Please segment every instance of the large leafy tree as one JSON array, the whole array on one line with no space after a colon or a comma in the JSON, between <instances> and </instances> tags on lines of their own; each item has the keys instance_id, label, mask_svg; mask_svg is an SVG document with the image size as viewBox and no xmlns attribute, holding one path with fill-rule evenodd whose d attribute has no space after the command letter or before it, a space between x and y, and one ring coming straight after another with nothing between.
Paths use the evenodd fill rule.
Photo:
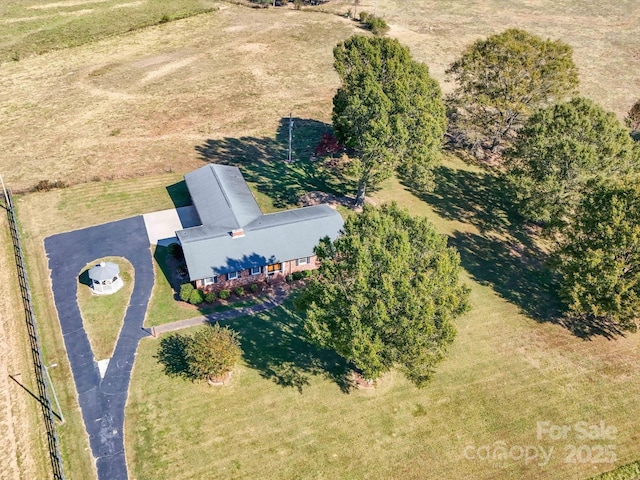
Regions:
<instances>
[{"instance_id":1,"label":"large leafy tree","mask_svg":"<svg viewBox=\"0 0 640 480\"><path fill-rule=\"evenodd\" d=\"M563 280L561 291L571 313L587 322L597 321L624 330L636 330L640 311L640 183L636 181L629 183L602 182L592 185L591 194L582 198L576 212L576 220L567 231L561 247L557 253L557 269Z\"/></svg>"},{"instance_id":2,"label":"large leafy tree","mask_svg":"<svg viewBox=\"0 0 640 480\"><path fill-rule=\"evenodd\" d=\"M638 171L640 164L639 153L627 130L613 113L609 113L590 100L583 98L575 98L570 101L542 109L531 116L511 150L507 152L507 174L523 215L530 219L547 223L551 226L563 225L569 221L576 206L588 190L586 185L590 179L628 175Z\"/></svg>"},{"instance_id":3,"label":"large leafy tree","mask_svg":"<svg viewBox=\"0 0 640 480\"><path fill-rule=\"evenodd\" d=\"M509 29L499 34L477 41L465 49L461 57L450 66L447 72L457 83L457 88L449 98L455 124L454 128L464 133L470 140L484 144L494 152L511 140L524 119L535 109L563 99L575 93L578 85L578 72L572 58L572 47L560 41L547 40L519 29Z\"/></svg>"},{"instance_id":4,"label":"large leafy tree","mask_svg":"<svg viewBox=\"0 0 640 480\"><path fill-rule=\"evenodd\" d=\"M335 68L341 79L342 83L333 100L333 124L338 139L353 152L352 171L358 176L357 205L363 205L367 190L399 170L409 177L416 187L425 188L432 184L432 169L436 164L446 128L446 115L439 85L429 74L427 66L412 59L408 48L401 45L397 40L375 37L354 36L334 47Z\"/></svg>"},{"instance_id":5,"label":"large leafy tree","mask_svg":"<svg viewBox=\"0 0 640 480\"><path fill-rule=\"evenodd\" d=\"M324 239L315 250L322 263L318 273L298 298L297 306L307 311L305 329L311 340L323 347L330 348L355 365L366 379L375 379L395 365L401 368L414 383L420 386L429 380L436 366L443 358L455 335L454 319L468 308L468 289L458 281L460 270L458 253L447 245L446 237L438 234L425 218L411 216L393 203L379 208L365 205L362 213L349 217L345 222L343 234L333 242Z\"/></svg>"}]
</instances>

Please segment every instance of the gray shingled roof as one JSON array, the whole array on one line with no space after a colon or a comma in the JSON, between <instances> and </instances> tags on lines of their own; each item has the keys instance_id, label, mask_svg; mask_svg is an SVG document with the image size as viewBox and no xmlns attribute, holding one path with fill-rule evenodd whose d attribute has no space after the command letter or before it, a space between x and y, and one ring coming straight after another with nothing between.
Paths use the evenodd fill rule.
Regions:
<instances>
[{"instance_id":1,"label":"gray shingled roof","mask_svg":"<svg viewBox=\"0 0 640 480\"><path fill-rule=\"evenodd\" d=\"M97 265L96 265L89 270L88 274L90 279L95 280L101 281L105 280L109 280L115 277L119 274L119 266L112 262L103 262Z\"/></svg>"},{"instance_id":2,"label":"gray shingled roof","mask_svg":"<svg viewBox=\"0 0 640 480\"><path fill-rule=\"evenodd\" d=\"M321 238L328 236L333 240L337 237L344 223L339 213L327 205L319 205L263 215L237 167L217 165L209 165L184 176L203 225L175 232L182 245L191 281L240 270L310 256ZM244 229L244 237L231 237L231 230Z\"/></svg>"},{"instance_id":3,"label":"gray shingled roof","mask_svg":"<svg viewBox=\"0 0 640 480\"><path fill-rule=\"evenodd\" d=\"M239 228L262 215L261 211L242 175L237 167L213 164L209 164L185 175L185 181L201 221L203 225L222 231L228 231Z\"/></svg>"}]
</instances>

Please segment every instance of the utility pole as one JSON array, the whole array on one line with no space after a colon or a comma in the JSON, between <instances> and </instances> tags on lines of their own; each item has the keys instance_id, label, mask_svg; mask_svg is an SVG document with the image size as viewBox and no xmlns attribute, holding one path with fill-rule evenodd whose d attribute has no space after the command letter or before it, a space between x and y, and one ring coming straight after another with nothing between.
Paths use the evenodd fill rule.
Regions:
<instances>
[{"instance_id":1,"label":"utility pole","mask_svg":"<svg viewBox=\"0 0 640 480\"><path fill-rule=\"evenodd\" d=\"M292 113L290 113L289 126L289 138L288 159L288 163L291 163L292 159L292 132L294 123L292 119Z\"/></svg>"}]
</instances>

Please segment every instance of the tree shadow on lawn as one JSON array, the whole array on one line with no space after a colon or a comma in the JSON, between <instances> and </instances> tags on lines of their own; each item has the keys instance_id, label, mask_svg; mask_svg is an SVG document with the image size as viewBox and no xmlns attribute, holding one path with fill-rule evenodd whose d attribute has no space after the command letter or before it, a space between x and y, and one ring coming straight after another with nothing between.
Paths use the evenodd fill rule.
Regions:
<instances>
[{"instance_id":1,"label":"tree shadow on lawn","mask_svg":"<svg viewBox=\"0 0 640 480\"><path fill-rule=\"evenodd\" d=\"M481 235L457 231L450 239L449 243L459 251L462 266L479 283L490 286L506 300L517 305L527 314L539 322L561 323L562 305L557 295L552 273L540 263L538 258L522 245L489 235Z\"/></svg>"},{"instance_id":2,"label":"tree shadow on lawn","mask_svg":"<svg viewBox=\"0 0 640 480\"><path fill-rule=\"evenodd\" d=\"M596 335L612 339L624 334L617 326L600 319L569 318L558 294L559 281L548 266L549 255L538 246L535 229L526 224L515 208L514 196L504 178L489 172L474 172L441 166L435 169L435 188L433 192L425 193L413 192L433 207L434 211L445 219L462 221L475 226L481 234L456 231L450 238L450 244L456 247L460 254L462 266L481 284L489 285L506 300L517 305L527 314L537 321L556 323L566 328L579 338L589 339Z\"/></svg>"},{"instance_id":3,"label":"tree shadow on lawn","mask_svg":"<svg viewBox=\"0 0 640 480\"><path fill-rule=\"evenodd\" d=\"M418 196L433 207L436 213L445 219L462 221L476 226L481 233L492 232L518 234L518 229L522 227L523 219L518 213L514 206L514 202L510 199L510 191L505 181L496 175L485 172L476 172L456 169L443 166L434 168L435 186L434 191L425 193L413 192Z\"/></svg>"},{"instance_id":4,"label":"tree shadow on lawn","mask_svg":"<svg viewBox=\"0 0 640 480\"><path fill-rule=\"evenodd\" d=\"M353 367L333 351L320 349L306 340L302 327L302 315L294 310L291 297L280 307L256 315L237 318L219 322L223 326L227 325L239 333L244 359L249 366L258 370L263 377L272 380L280 386L296 388L301 394L304 387L310 384L309 375L322 375L337 384L343 393L349 393L353 386L350 376Z\"/></svg>"},{"instance_id":5,"label":"tree shadow on lawn","mask_svg":"<svg viewBox=\"0 0 640 480\"><path fill-rule=\"evenodd\" d=\"M301 394L305 386L310 385L309 375L322 375L336 383L344 393L349 393L354 385L351 380L352 366L333 351L320 349L305 340L302 328L302 317L292 308L292 300L287 300L282 306L259 314L231 319L218 322L221 326L228 326L239 334L244 359L248 366L259 371L262 377L273 381L280 386L296 388ZM188 341L185 335L177 333L162 338L156 357L163 366L165 374L195 380L189 371L185 356L185 351Z\"/></svg>"},{"instance_id":6,"label":"tree shadow on lawn","mask_svg":"<svg viewBox=\"0 0 640 480\"><path fill-rule=\"evenodd\" d=\"M552 272L547 268L548 256L536 243L535 237L527 228L523 219L516 210L506 182L500 176L486 172L474 172L441 166L435 169L435 190L428 193L413 192L431 206L437 214L446 219L465 222L476 227L480 234L457 231L450 237L450 244L459 250L462 265L479 283L492 286L503 298L519 306L526 314L541 322L561 323L562 307Z\"/></svg>"},{"instance_id":7,"label":"tree shadow on lawn","mask_svg":"<svg viewBox=\"0 0 640 480\"><path fill-rule=\"evenodd\" d=\"M196 147L202 161L238 166L248 182L255 183L259 192L263 193L272 199L275 207L279 208L297 204L299 196L312 191L320 191L338 196L343 196L355 190L355 186L336 170L326 166L320 161L312 161L313 150L324 134L332 132L331 125L311 119L293 118L294 126L292 144L292 163L287 163L289 118L283 116L275 138L263 137L250 137L214 139L207 140L204 144Z\"/></svg>"}]
</instances>

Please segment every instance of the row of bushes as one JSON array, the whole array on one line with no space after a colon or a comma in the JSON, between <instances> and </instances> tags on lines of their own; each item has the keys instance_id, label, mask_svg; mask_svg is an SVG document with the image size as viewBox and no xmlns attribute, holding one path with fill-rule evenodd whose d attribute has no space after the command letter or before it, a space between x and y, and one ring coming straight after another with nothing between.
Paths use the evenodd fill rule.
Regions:
<instances>
[{"instance_id":1,"label":"row of bushes","mask_svg":"<svg viewBox=\"0 0 640 480\"><path fill-rule=\"evenodd\" d=\"M301 280L301 279L310 277L312 275L312 271L310 270L303 270L305 271L301 271L295 272L286 276L286 281L289 282L296 280Z\"/></svg>"},{"instance_id":2,"label":"row of bushes","mask_svg":"<svg viewBox=\"0 0 640 480\"><path fill-rule=\"evenodd\" d=\"M244 287L237 287L230 290L222 290L218 293L214 292L205 293L199 289L195 289L191 283L186 283L181 285L179 295L181 300L196 305L203 303L203 302L212 303L218 298L225 300L229 298L233 292L233 294L239 297L244 296L246 292ZM252 293L256 293L260 289L257 283L250 284L250 289Z\"/></svg>"},{"instance_id":3,"label":"row of bushes","mask_svg":"<svg viewBox=\"0 0 640 480\"><path fill-rule=\"evenodd\" d=\"M59 180L49 181L51 180L41 180L29 190L32 192L44 192L49 191L55 189L59 189L66 188L69 186L66 182Z\"/></svg>"},{"instance_id":4,"label":"row of bushes","mask_svg":"<svg viewBox=\"0 0 640 480\"><path fill-rule=\"evenodd\" d=\"M389 27L384 19L368 13L363 11L359 16L359 21L369 30L376 36L383 36L389 31Z\"/></svg>"}]
</instances>

